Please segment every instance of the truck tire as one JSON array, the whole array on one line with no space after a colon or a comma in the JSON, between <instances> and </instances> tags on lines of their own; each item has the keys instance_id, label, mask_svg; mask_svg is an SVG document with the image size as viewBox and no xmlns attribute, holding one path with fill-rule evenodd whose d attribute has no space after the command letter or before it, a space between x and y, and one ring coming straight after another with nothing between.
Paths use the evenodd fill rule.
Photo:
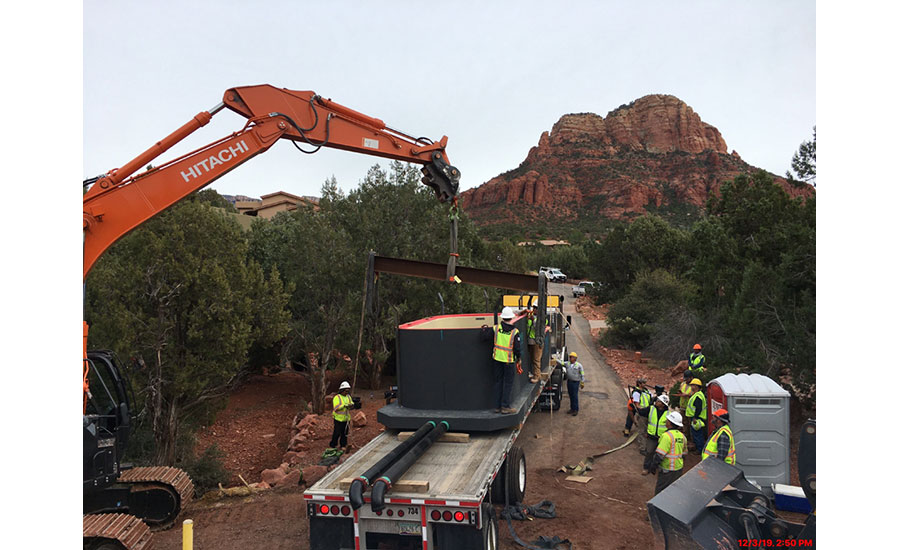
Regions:
<instances>
[{"instance_id":1,"label":"truck tire","mask_svg":"<svg viewBox=\"0 0 900 550\"><path fill-rule=\"evenodd\" d=\"M505 471L509 494L510 504L520 503L524 501L527 478L525 453L519 446L513 445L510 450L505 462ZM503 489L505 494L505 486Z\"/></svg>"},{"instance_id":2,"label":"truck tire","mask_svg":"<svg viewBox=\"0 0 900 550\"><path fill-rule=\"evenodd\" d=\"M499 547L499 536L498 523L495 509L492 505L483 502L481 506L482 516L482 525L483 543L482 548L485 550L497 550Z\"/></svg>"}]
</instances>

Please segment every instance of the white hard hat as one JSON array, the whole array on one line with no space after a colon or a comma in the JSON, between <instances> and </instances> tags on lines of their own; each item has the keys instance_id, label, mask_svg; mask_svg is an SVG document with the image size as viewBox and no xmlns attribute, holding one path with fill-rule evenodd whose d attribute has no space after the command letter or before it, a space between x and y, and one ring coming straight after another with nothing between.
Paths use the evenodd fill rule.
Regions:
<instances>
[{"instance_id":1,"label":"white hard hat","mask_svg":"<svg viewBox=\"0 0 900 550\"><path fill-rule=\"evenodd\" d=\"M508 306L504 307L501 313L501 319L505 320L509 320L513 319L515 315L512 308Z\"/></svg>"},{"instance_id":2,"label":"white hard hat","mask_svg":"<svg viewBox=\"0 0 900 550\"><path fill-rule=\"evenodd\" d=\"M664 405L668 406L670 402L669 400L669 396L666 394L662 394L657 397L657 401L658 400L664 403Z\"/></svg>"},{"instance_id":3,"label":"white hard hat","mask_svg":"<svg viewBox=\"0 0 900 550\"><path fill-rule=\"evenodd\" d=\"M679 427L683 427L682 418L680 413L676 411L668 412L667 419L675 425Z\"/></svg>"},{"instance_id":4,"label":"white hard hat","mask_svg":"<svg viewBox=\"0 0 900 550\"><path fill-rule=\"evenodd\" d=\"M349 389L351 388L349 382L345 381L340 384L340 390Z\"/></svg>"}]
</instances>

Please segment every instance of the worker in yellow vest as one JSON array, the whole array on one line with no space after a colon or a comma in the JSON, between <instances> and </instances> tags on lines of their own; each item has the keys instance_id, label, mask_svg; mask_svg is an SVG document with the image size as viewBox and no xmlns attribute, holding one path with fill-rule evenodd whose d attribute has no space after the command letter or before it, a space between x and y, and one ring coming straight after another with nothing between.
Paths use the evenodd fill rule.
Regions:
<instances>
[{"instance_id":1,"label":"worker in yellow vest","mask_svg":"<svg viewBox=\"0 0 900 550\"><path fill-rule=\"evenodd\" d=\"M689 357L689 369L694 377L698 376L704 372L705 362L705 357L702 352L702 346L698 343L693 346L693 350Z\"/></svg>"},{"instance_id":2,"label":"worker in yellow vest","mask_svg":"<svg viewBox=\"0 0 900 550\"><path fill-rule=\"evenodd\" d=\"M516 365L519 360L521 340L519 331L512 322L516 315L511 307L504 307L500 315L501 323L492 327L482 325L482 339L493 339L492 357L494 366L494 393L497 397L497 406L494 410L495 413L506 414L515 414L519 411L511 406L511 396L514 380L517 373Z\"/></svg>"},{"instance_id":3,"label":"worker in yellow vest","mask_svg":"<svg viewBox=\"0 0 900 550\"><path fill-rule=\"evenodd\" d=\"M693 377L691 374L690 370L686 370L683 374L683 379L678 386L677 391L673 391L670 396L679 398L677 404L679 411L683 413L686 409L688 400L689 400L691 393L690 381Z\"/></svg>"},{"instance_id":4,"label":"worker in yellow vest","mask_svg":"<svg viewBox=\"0 0 900 550\"><path fill-rule=\"evenodd\" d=\"M665 394L661 394L656 399L654 405L649 411L647 429L645 433L646 443L645 448L653 450L658 447L659 438L667 431L666 422L669 412L669 397ZM642 475L648 475L650 464L654 453L648 452L644 460Z\"/></svg>"},{"instance_id":5,"label":"worker in yellow vest","mask_svg":"<svg viewBox=\"0 0 900 550\"><path fill-rule=\"evenodd\" d=\"M535 383L539 381L541 376L541 362L543 354L544 333L550 332L549 322L549 318L545 316L545 327L543 332L536 329L537 318L534 306L530 305L526 307L527 319L527 343L530 357L532 363L532 367L529 379L531 383Z\"/></svg>"},{"instance_id":6,"label":"worker in yellow vest","mask_svg":"<svg viewBox=\"0 0 900 550\"><path fill-rule=\"evenodd\" d=\"M658 494L682 475L684 463L683 459L686 449L686 440L684 435L679 429L682 425L682 415L676 411L672 411L666 417L666 432L659 438L659 442L650 464L650 474L659 472L654 495Z\"/></svg>"},{"instance_id":7,"label":"worker in yellow vest","mask_svg":"<svg viewBox=\"0 0 900 550\"><path fill-rule=\"evenodd\" d=\"M692 392L685 411L685 416L690 422L690 428L691 438L695 447L694 453L699 455L706 442L707 401L703 389L703 384L698 378L694 378L691 383Z\"/></svg>"},{"instance_id":8,"label":"worker in yellow vest","mask_svg":"<svg viewBox=\"0 0 900 550\"><path fill-rule=\"evenodd\" d=\"M627 405L627 415L623 435L627 437L631 434L632 426L636 425L636 429L639 435L643 433L646 428L648 413L652 403L650 390L646 388L646 380L643 378L638 378L636 382L636 386L631 388L631 395ZM641 454L646 454L642 439L639 445Z\"/></svg>"},{"instance_id":9,"label":"worker in yellow vest","mask_svg":"<svg viewBox=\"0 0 900 550\"><path fill-rule=\"evenodd\" d=\"M343 381L340 386L338 394L333 397L333 411L334 427L330 445L331 448L342 449L346 449L347 445L347 430L350 418L349 411L353 404L353 398L349 395L351 387L348 381Z\"/></svg>"},{"instance_id":10,"label":"worker in yellow vest","mask_svg":"<svg viewBox=\"0 0 900 550\"><path fill-rule=\"evenodd\" d=\"M726 409L722 408L712 414L711 421L716 430L709 439L705 448L702 453L701 461L711 457L720 459L729 464L735 465L736 459L736 455L733 434L729 425L729 415Z\"/></svg>"}]
</instances>

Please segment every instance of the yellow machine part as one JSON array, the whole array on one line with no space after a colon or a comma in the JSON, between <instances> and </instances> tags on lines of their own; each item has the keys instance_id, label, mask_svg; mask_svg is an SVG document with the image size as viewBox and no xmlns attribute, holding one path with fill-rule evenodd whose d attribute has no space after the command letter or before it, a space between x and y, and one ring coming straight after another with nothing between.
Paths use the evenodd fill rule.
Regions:
<instances>
[{"instance_id":1,"label":"yellow machine part","mask_svg":"<svg viewBox=\"0 0 900 550\"><path fill-rule=\"evenodd\" d=\"M538 300L538 295L503 295L503 307L523 308L529 305L537 306ZM547 308L560 308L560 296L556 295L547 295Z\"/></svg>"}]
</instances>

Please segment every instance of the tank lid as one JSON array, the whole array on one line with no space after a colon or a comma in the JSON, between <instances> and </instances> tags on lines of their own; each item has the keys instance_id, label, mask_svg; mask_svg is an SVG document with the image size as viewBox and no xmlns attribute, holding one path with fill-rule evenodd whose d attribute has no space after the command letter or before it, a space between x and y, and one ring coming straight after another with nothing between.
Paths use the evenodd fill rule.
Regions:
<instances>
[{"instance_id":1,"label":"tank lid","mask_svg":"<svg viewBox=\"0 0 900 550\"><path fill-rule=\"evenodd\" d=\"M739 374L727 373L711 381L710 384L716 384L720 386L726 395L760 396L769 397L789 397L790 393L769 377L759 374Z\"/></svg>"}]
</instances>

